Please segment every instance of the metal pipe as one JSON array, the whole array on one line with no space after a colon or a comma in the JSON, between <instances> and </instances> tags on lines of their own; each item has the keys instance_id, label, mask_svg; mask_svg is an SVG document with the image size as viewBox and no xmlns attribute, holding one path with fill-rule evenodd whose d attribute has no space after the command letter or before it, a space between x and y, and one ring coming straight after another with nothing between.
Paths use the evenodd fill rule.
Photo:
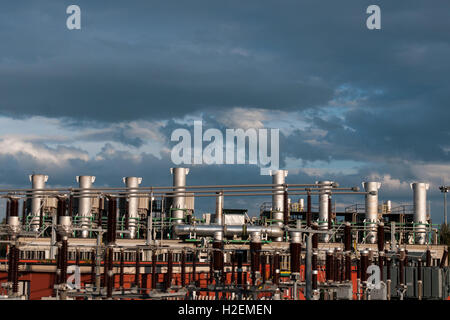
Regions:
<instances>
[{"instance_id":1,"label":"metal pipe","mask_svg":"<svg viewBox=\"0 0 450 320\"><path fill-rule=\"evenodd\" d=\"M378 191L381 186L381 182L363 182L363 187L367 193L365 196L365 220L366 226L369 230L367 238L366 237L368 243L375 243L377 238L376 224L378 221Z\"/></svg>"},{"instance_id":2,"label":"metal pipe","mask_svg":"<svg viewBox=\"0 0 450 320\"><path fill-rule=\"evenodd\" d=\"M95 181L95 176L77 176L75 180L79 183L80 191L80 196L78 204L78 214L81 218L80 217L80 222L82 229L81 234L82 238L86 238L90 235L88 230L90 226L90 220L92 216L92 199L89 197L86 189L90 189Z\"/></svg>"},{"instance_id":3,"label":"metal pipe","mask_svg":"<svg viewBox=\"0 0 450 320\"><path fill-rule=\"evenodd\" d=\"M215 232L223 232L223 236L230 237L235 235L238 236L246 236L254 232L260 232L261 235L266 235L273 238L278 237L282 237L284 231L277 226L268 226L246 225L203 225L175 225L173 228L175 234L179 236L182 235L196 234L198 236L213 236Z\"/></svg>"},{"instance_id":4,"label":"metal pipe","mask_svg":"<svg viewBox=\"0 0 450 320\"><path fill-rule=\"evenodd\" d=\"M45 184L48 180L48 176L41 174L28 175L32 185L31 208L31 212L32 218L31 217L30 227L32 231L38 231L40 227L40 223L42 212L42 201L44 200L39 197L44 193L41 190L45 189Z\"/></svg>"},{"instance_id":5,"label":"metal pipe","mask_svg":"<svg viewBox=\"0 0 450 320\"><path fill-rule=\"evenodd\" d=\"M413 190L414 212L414 220L415 228L414 226L415 234L415 244L424 244L426 240L426 235L427 213L427 191L429 188L429 183L412 183L411 187Z\"/></svg>"},{"instance_id":6,"label":"metal pipe","mask_svg":"<svg viewBox=\"0 0 450 320\"><path fill-rule=\"evenodd\" d=\"M288 170L275 170L270 172L272 179L272 184L279 186L273 187L272 202L272 219L275 225L281 228L283 227L284 217L284 189L285 179L288 174ZM282 234L281 236L275 237L274 241L278 242L282 241Z\"/></svg>"},{"instance_id":7,"label":"metal pipe","mask_svg":"<svg viewBox=\"0 0 450 320\"><path fill-rule=\"evenodd\" d=\"M172 219L174 224L182 224L185 217L185 211L186 207L185 202L185 196L186 176L189 172L189 168L171 168L170 170L173 175L173 186L177 188L173 188L174 192L174 196L172 206Z\"/></svg>"},{"instance_id":8,"label":"metal pipe","mask_svg":"<svg viewBox=\"0 0 450 320\"><path fill-rule=\"evenodd\" d=\"M320 181L316 183L320 186L319 201L319 219L318 223L319 227L319 230L328 230L329 210L329 193L332 187L333 181ZM322 234L321 237L322 241L328 242L329 238L329 234Z\"/></svg>"},{"instance_id":9,"label":"metal pipe","mask_svg":"<svg viewBox=\"0 0 450 320\"><path fill-rule=\"evenodd\" d=\"M130 193L128 199L128 222L127 220L128 225L129 235L128 235L130 239L134 239L136 236L139 214L139 199L134 193ZM142 177L123 177L123 181L128 189L129 187L129 192L133 192L138 191L139 186L142 181Z\"/></svg>"},{"instance_id":10,"label":"metal pipe","mask_svg":"<svg viewBox=\"0 0 450 320\"><path fill-rule=\"evenodd\" d=\"M223 192L219 192L217 193L216 202L215 221L215 223L219 225L223 225L223 207L224 199Z\"/></svg>"}]
</instances>

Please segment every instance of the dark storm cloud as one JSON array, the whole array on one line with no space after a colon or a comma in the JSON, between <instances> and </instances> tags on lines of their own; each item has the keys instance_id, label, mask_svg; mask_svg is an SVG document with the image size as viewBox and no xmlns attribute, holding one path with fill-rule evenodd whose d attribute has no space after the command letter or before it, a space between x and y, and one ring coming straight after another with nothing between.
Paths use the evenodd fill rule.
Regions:
<instances>
[{"instance_id":1,"label":"dark storm cloud","mask_svg":"<svg viewBox=\"0 0 450 320\"><path fill-rule=\"evenodd\" d=\"M116 121L144 118L170 118L209 108L223 108L238 106L294 110L326 105L339 85L348 84L367 90L383 90L381 97L369 97L368 104L391 106L412 101L430 103L427 95L433 93L433 107L447 100L449 80L436 70L449 69L449 63L441 61L449 51L447 34L441 31L448 26L448 2L438 2L431 6L415 1L406 4L382 2L383 31L371 32L365 28L365 10L370 3L366 1L323 1L320 6L311 1L249 1L243 2L196 1L169 3L165 1L138 1L131 4L117 1L106 4L78 1L82 11L82 31L65 30L65 9L69 2L21 3L20 8L9 2L3 5L0 36L3 43L0 88L1 113L12 116L37 115Z\"/></svg>"}]
</instances>

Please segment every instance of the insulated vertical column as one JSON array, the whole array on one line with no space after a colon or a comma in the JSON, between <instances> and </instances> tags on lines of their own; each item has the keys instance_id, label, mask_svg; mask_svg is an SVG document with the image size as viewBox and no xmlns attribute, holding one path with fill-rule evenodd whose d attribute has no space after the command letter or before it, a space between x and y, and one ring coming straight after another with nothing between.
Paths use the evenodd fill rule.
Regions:
<instances>
[{"instance_id":1,"label":"insulated vertical column","mask_svg":"<svg viewBox=\"0 0 450 320\"><path fill-rule=\"evenodd\" d=\"M140 185L142 181L142 177L123 177L123 181L128 189L129 194L128 197L128 222L129 238L133 240L136 236L136 233L138 224L139 212L138 214L139 203L139 199L138 195L132 192L137 192Z\"/></svg>"},{"instance_id":2,"label":"insulated vertical column","mask_svg":"<svg viewBox=\"0 0 450 320\"><path fill-rule=\"evenodd\" d=\"M34 174L29 176L30 182L31 180L33 190L31 200L31 214L32 216L30 224L31 230L35 232L39 230L42 212L42 205L44 201L42 197L44 192L42 191L45 187L45 184L48 180L48 176L41 174Z\"/></svg>"},{"instance_id":3,"label":"insulated vertical column","mask_svg":"<svg viewBox=\"0 0 450 320\"><path fill-rule=\"evenodd\" d=\"M365 199L365 226L369 231L366 239L368 243L376 243L377 235L376 225L378 221L378 191L382 184L378 182L363 182L363 186L366 192Z\"/></svg>"},{"instance_id":4,"label":"insulated vertical column","mask_svg":"<svg viewBox=\"0 0 450 320\"><path fill-rule=\"evenodd\" d=\"M170 170L173 177L174 197L173 197L171 217L173 224L182 224L185 218L186 200L185 193L186 189L184 188L186 185L186 176L189 172L189 168L171 168ZM173 234L173 238L176 239L179 237Z\"/></svg>"},{"instance_id":5,"label":"insulated vertical column","mask_svg":"<svg viewBox=\"0 0 450 320\"><path fill-rule=\"evenodd\" d=\"M414 222L415 244L425 244L426 240L427 211L426 204L427 206L427 191L429 188L429 184L425 183L412 183L411 187L413 190L414 214Z\"/></svg>"},{"instance_id":6,"label":"insulated vertical column","mask_svg":"<svg viewBox=\"0 0 450 320\"><path fill-rule=\"evenodd\" d=\"M269 172L272 176L272 184L277 185L272 187L273 191L272 198L272 216L273 224L278 226L283 227L284 217L284 189L283 185L285 184L285 179L288 173L288 170L275 170ZM282 237L277 237L273 240L277 242L282 242Z\"/></svg>"},{"instance_id":7,"label":"insulated vertical column","mask_svg":"<svg viewBox=\"0 0 450 320\"><path fill-rule=\"evenodd\" d=\"M319 202L319 220L318 222L319 226L319 230L328 230L329 210L329 199L330 195L329 194L331 190L333 182L331 181L320 181L315 183L320 185ZM321 237L322 241L327 242L329 239L329 235L324 233Z\"/></svg>"},{"instance_id":8,"label":"insulated vertical column","mask_svg":"<svg viewBox=\"0 0 450 320\"><path fill-rule=\"evenodd\" d=\"M215 223L219 225L223 225L223 207L224 199L223 192L217 192L216 201L215 221Z\"/></svg>"},{"instance_id":9,"label":"insulated vertical column","mask_svg":"<svg viewBox=\"0 0 450 320\"><path fill-rule=\"evenodd\" d=\"M78 214L81 218L80 219L80 224L82 229L81 234L81 238L87 238L89 235L89 228L91 224L90 221L92 217L92 198L88 191L92 186L95 181L95 176L77 176L76 179L79 184L80 191L80 195L78 207Z\"/></svg>"}]
</instances>

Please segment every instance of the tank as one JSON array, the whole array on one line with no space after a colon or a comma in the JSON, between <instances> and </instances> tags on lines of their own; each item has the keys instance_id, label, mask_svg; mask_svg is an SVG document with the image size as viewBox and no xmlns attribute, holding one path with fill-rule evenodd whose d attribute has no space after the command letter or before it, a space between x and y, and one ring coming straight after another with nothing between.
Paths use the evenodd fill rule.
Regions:
<instances>
[{"instance_id":1,"label":"tank","mask_svg":"<svg viewBox=\"0 0 450 320\"><path fill-rule=\"evenodd\" d=\"M79 223L82 229L81 234L82 238L87 238L89 234L88 230L90 226L90 222L92 217L92 198L90 194L85 191L91 188L93 183L95 182L95 176L76 176L76 180L79 184L80 192L80 196L78 204L78 215L80 218Z\"/></svg>"},{"instance_id":2,"label":"tank","mask_svg":"<svg viewBox=\"0 0 450 320\"><path fill-rule=\"evenodd\" d=\"M274 224L282 227L284 218L284 190L283 186L273 186L272 205L272 219L274 220ZM285 184L285 179L288 174L288 170L275 170L270 172L272 179L272 184ZM282 237L278 237L273 240L278 242L282 241Z\"/></svg>"},{"instance_id":3,"label":"tank","mask_svg":"<svg viewBox=\"0 0 450 320\"><path fill-rule=\"evenodd\" d=\"M32 231L38 231L40 226L40 217L42 213L41 209L43 202L43 198L39 197L43 192L38 190L45 189L45 184L48 180L48 176L43 174L34 174L29 176L30 181L32 184L32 189L33 189L31 201L31 213L32 217L31 219L30 226Z\"/></svg>"},{"instance_id":4,"label":"tank","mask_svg":"<svg viewBox=\"0 0 450 320\"><path fill-rule=\"evenodd\" d=\"M130 192L128 196L128 229L130 233L128 235L130 239L134 239L136 237L136 233L138 222L139 215L138 211L139 207L139 198L137 194L131 193L134 191L138 191L139 186L142 181L142 177L123 177L123 181L127 188L134 188L127 190Z\"/></svg>"},{"instance_id":5,"label":"tank","mask_svg":"<svg viewBox=\"0 0 450 320\"><path fill-rule=\"evenodd\" d=\"M365 194L365 227L369 230L366 238L366 242L371 244L376 243L377 237L378 208L378 191L381 186L381 182L363 182L362 185L366 192L371 192L374 194Z\"/></svg>"},{"instance_id":6,"label":"tank","mask_svg":"<svg viewBox=\"0 0 450 320\"><path fill-rule=\"evenodd\" d=\"M424 244L426 241L426 236L427 214L427 191L429 188L429 183L418 182L410 184L413 191L414 225L415 237L415 244Z\"/></svg>"}]
</instances>

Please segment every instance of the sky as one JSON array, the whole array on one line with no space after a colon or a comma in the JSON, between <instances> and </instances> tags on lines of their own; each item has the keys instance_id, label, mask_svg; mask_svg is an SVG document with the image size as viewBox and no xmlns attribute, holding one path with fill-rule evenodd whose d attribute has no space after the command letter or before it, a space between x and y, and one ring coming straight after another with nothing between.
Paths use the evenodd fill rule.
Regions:
<instances>
[{"instance_id":1,"label":"sky","mask_svg":"<svg viewBox=\"0 0 450 320\"><path fill-rule=\"evenodd\" d=\"M266 0L228 1L195 0L183 1L25 1L3 1L0 5L0 184L2 188L29 187L28 174L43 173L49 175L48 186L76 186L76 175L96 175L95 186L122 186L122 176L143 176L143 186L170 185L171 150L175 144L170 140L171 133L178 128L192 129L194 120L202 120L204 128L216 128L224 132L228 128L276 128L280 130L280 167L289 171L286 183L313 183L320 180L333 180L344 186L361 186L361 181L381 181L380 200L392 200L396 205L412 203L411 182L429 182L430 186L428 197L434 224L443 221L443 197L437 187L450 181L449 103L450 99L450 1L371 1L357 0L335 1ZM260 175L258 165L206 165L189 165L188 185L209 184L270 183L270 177ZM373 3L381 7L381 30L367 30L367 7ZM81 30L68 30L66 7L76 3L81 9ZM260 203L271 199L230 199L225 202L225 207L248 207L251 214L257 213ZM341 208L356 202L363 203L362 196L340 197L335 199ZM214 210L214 199L199 201L197 212Z\"/></svg>"}]
</instances>

